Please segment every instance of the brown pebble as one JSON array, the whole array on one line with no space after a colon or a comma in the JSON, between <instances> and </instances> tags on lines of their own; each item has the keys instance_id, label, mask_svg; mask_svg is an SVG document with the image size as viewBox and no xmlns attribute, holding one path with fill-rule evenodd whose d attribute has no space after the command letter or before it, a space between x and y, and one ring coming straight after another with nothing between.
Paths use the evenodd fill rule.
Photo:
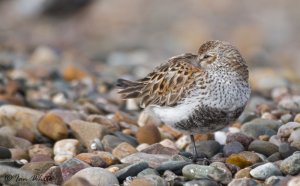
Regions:
<instances>
[{"instance_id":1,"label":"brown pebble","mask_svg":"<svg viewBox=\"0 0 300 186\"><path fill-rule=\"evenodd\" d=\"M35 135L33 131L27 128L21 128L23 129L18 129L16 135L16 136L27 140L33 143L35 140Z\"/></svg>"},{"instance_id":2,"label":"brown pebble","mask_svg":"<svg viewBox=\"0 0 300 186\"><path fill-rule=\"evenodd\" d=\"M128 143L124 142L123 142L118 145L118 146L114 148L112 152L113 156L114 156L120 160L121 159L127 156L136 152L138 152L133 146Z\"/></svg>"},{"instance_id":3,"label":"brown pebble","mask_svg":"<svg viewBox=\"0 0 300 186\"><path fill-rule=\"evenodd\" d=\"M245 178L243 177L251 178L250 171L253 170L249 167L247 167L245 168L240 170L235 174L234 178L238 179L239 178Z\"/></svg>"},{"instance_id":4,"label":"brown pebble","mask_svg":"<svg viewBox=\"0 0 300 186\"><path fill-rule=\"evenodd\" d=\"M136 137L140 145L142 143L152 144L157 143L161 141L161 136L159 131L157 127L153 125L146 125L144 126L139 128L137 132Z\"/></svg>"},{"instance_id":5,"label":"brown pebble","mask_svg":"<svg viewBox=\"0 0 300 186\"><path fill-rule=\"evenodd\" d=\"M295 116L294 121L300 123L300 113L299 113Z\"/></svg>"},{"instance_id":6,"label":"brown pebble","mask_svg":"<svg viewBox=\"0 0 300 186\"><path fill-rule=\"evenodd\" d=\"M42 117L38 124L38 130L44 135L55 141L66 138L68 135L68 129L66 125L63 120L58 116L53 113L48 113Z\"/></svg>"},{"instance_id":7,"label":"brown pebble","mask_svg":"<svg viewBox=\"0 0 300 186\"><path fill-rule=\"evenodd\" d=\"M101 168L107 167L107 165L105 161L98 155L94 153L82 153L78 154L75 158L76 158L85 162L93 167L103 167Z\"/></svg>"},{"instance_id":8,"label":"brown pebble","mask_svg":"<svg viewBox=\"0 0 300 186\"><path fill-rule=\"evenodd\" d=\"M63 78L67 81L79 80L87 76L87 73L79 68L80 67L77 67L71 64L70 64L66 66L63 70L62 74Z\"/></svg>"}]
</instances>

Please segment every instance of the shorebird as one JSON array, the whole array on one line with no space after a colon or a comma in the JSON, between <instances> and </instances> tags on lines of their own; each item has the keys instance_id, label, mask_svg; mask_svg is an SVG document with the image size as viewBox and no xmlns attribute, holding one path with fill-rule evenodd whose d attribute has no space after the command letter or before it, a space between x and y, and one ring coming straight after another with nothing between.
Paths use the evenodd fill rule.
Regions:
<instances>
[{"instance_id":1,"label":"shorebird","mask_svg":"<svg viewBox=\"0 0 300 186\"><path fill-rule=\"evenodd\" d=\"M227 126L233 121L238 118L243 111L248 100L251 92L248 81L249 74L247 65L237 48L227 42L221 41L209 41L200 46L197 54L186 53L181 55L170 58L167 62L157 67L153 71L143 78L135 81L120 79L117 81L117 85L120 90L119 92L124 99L134 98L139 99L141 107L153 113L165 123L181 131L190 135L193 146L193 152L194 161L198 156L197 150L195 145L194 134L199 133L203 133L214 132Z\"/></svg>"}]
</instances>

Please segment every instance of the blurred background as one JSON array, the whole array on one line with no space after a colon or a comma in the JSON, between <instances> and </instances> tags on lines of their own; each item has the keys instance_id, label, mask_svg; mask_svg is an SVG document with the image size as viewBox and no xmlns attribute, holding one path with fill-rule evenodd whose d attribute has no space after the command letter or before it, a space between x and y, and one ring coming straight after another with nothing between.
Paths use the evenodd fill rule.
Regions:
<instances>
[{"instance_id":1,"label":"blurred background","mask_svg":"<svg viewBox=\"0 0 300 186\"><path fill-rule=\"evenodd\" d=\"M192 0L179 1L169 0L162 1L156 0L132 0L128 1L120 0L0 0L0 44L1 48L0 63L4 64L13 60L16 66L28 66L27 61L33 64L48 64L57 61L61 63L89 64L93 64L94 72L99 69L113 81L120 76L126 76L134 78L142 77L156 66L172 56L188 52L195 53L200 45L204 42L211 39L226 40L237 46L245 58L254 74L263 75L277 76L278 72L292 81L298 81L300 73L300 42L299 32L300 28L300 1L293 0L289 1L274 0L270 1L264 0L238 1L230 0L226 1Z\"/></svg>"}]
</instances>

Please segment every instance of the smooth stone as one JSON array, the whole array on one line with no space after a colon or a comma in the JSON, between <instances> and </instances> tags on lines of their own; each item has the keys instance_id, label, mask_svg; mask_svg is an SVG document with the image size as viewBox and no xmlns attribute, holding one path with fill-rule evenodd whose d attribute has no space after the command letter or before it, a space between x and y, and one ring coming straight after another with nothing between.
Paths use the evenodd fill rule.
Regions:
<instances>
[{"instance_id":1,"label":"smooth stone","mask_svg":"<svg viewBox=\"0 0 300 186\"><path fill-rule=\"evenodd\" d=\"M159 131L157 127L156 126L151 124L152 125L146 125L139 128L136 134L137 142L138 140L139 144L144 143L146 143L150 145L156 143L160 142L161 140L161 136Z\"/></svg>"},{"instance_id":2,"label":"smooth stone","mask_svg":"<svg viewBox=\"0 0 300 186\"><path fill-rule=\"evenodd\" d=\"M53 149L54 153L54 159L56 163L61 163L72 158L76 155L80 145L78 140L76 139L62 139L64 140L57 141L54 145Z\"/></svg>"},{"instance_id":3,"label":"smooth stone","mask_svg":"<svg viewBox=\"0 0 300 186\"><path fill-rule=\"evenodd\" d=\"M282 161L280 165L280 169L284 174L295 175L299 173L300 173L300 153L294 153L294 154L288 157Z\"/></svg>"},{"instance_id":4,"label":"smooth stone","mask_svg":"<svg viewBox=\"0 0 300 186\"><path fill-rule=\"evenodd\" d=\"M120 139L130 144L135 147L138 146L139 143L138 142L136 138L129 135L123 133L119 131L115 131L117 132L112 133Z\"/></svg>"},{"instance_id":5,"label":"smooth stone","mask_svg":"<svg viewBox=\"0 0 300 186\"><path fill-rule=\"evenodd\" d=\"M8 148L0 146L0 159L10 159L12 157L12 153L11 152Z\"/></svg>"},{"instance_id":6,"label":"smooth stone","mask_svg":"<svg viewBox=\"0 0 300 186\"><path fill-rule=\"evenodd\" d=\"M245 111L239 116L238 121L243 124L244 123L248 122L258 117L256 115L254 112Z\"/></svg>"},{"instance_id":7,"label":"smooth stone","mask_svg":"<svg viewBox=\"0 0 300 186\"><path fill-rule=\"evenodd\" d=\"M131 176L135 176L139 173L150 166L148 164L147 162L138 162L136 163L135 163L124 168L120 170L115 173L116 176L120 182L124 181L127 177Z\"/></svg>"},{"instance_id":8,"label":"smooth stone","mask_svg":"<svg viewBox=\"0 0 300 186\"><path fill-rule=\"evenodd\" d=\"M93 167L99 167L103 168L107 167L107 165L105 161L101 159L102 158L98 155L94 153L81 153L75 156L75 158L76 158L83 161Z\"/></svg>"},{"instance_id":9,"label":"smooth stone","mask_svg":"<svg viewBox=\"0 0 300 186\"><path fill-rule=\"evenodd\" d=\"M43 112L36 110L24 107L17 106L13 105L4 105L0 107L0 124L10 126L16 129L28 128L34 132L38 133L37 126L38 122L40 119L44 114Z\"/></svg>"},{"instance_id":10,"label":"smooth stone","mask_svg":"<svg viewBox=\"0 0 300 186\"><path fill-rule=\"evenodd\" d=\"M68 160L67 160L63 162L63 163L59 165L62 173L63 180L65 181L71 178L74 174L83 169L90 167L88 164L82 161L75 158L73 158Z\"/></svg>"},{"instance_id":11,"label":"smooth stone","mask_svg":"<svg viewBox=\"0 0 300 186\"><path fill-rule=\"evenodd\" d=\"M268 178L267 178L264 183L265 185L276 186L280 186L280 182L282 178L282 176L272 176Z\"/></svg>"},{"instance_id":12,"label":"smooth stone","mask_svg":"<svg viewBox=\"0 0 300 186\"><path fill-rule=\"evenodd\" d=\"M284 158L286 158L290 156L295 152L299 150L300 149L298 149L295 147L290 146L288 143L283 143L279 145L279 151L280 155Z\"/></svg>"},{"instance_id":13,"label":"smooth stone","mask_svg":"<svg viewBox=\"0 0 300 186\"><path fill-rule=\"evenodd\" d=\"M28 151L24 149L16 148L11 148L9 149L11 153L11 159L13 160L28 159L26 160L30 159L28 153Z\"/></svg>"},{"instance_id":14,"label":"smooth stone","mask_svg":"<svg viewBox=\"0 0 300 186\"><path fill-rule=\"evenodd\" d=\"M113 156L114 156L119 159L121 159L131 154L138 152L133 146L126 142L123 142L118 145L118 146L114 148L112 152Z\"/></svg>"},{"instance_id":15,"label":"smooth stone","mask_svg":"<svg viewBox=\"0 0 300 186\"><path fill-rule=\"evenodd\" d=\"M230 156L232 154L236 154L245 150L244 146L239 142L235 141L230 143L229 143L224 146L223 148L223 152L226 157Z\"/></svg>"},{"instance_id":16,"label":"smooth stone","mask_svg":"<svg viewBox=\"0 0 300 186\"><path fill-rule=\"evenodd\" d=\"M102 139L107 133L107 129L104 127L96 123L81 121L83 120L73 120L70 124L70 126L76 138L80 141L90 150L92 150L91 147L91 145L94 139Z\"/></svg>"},{"instance_id":17,"label":"smooth stone","mask_svg":"<svg viewBox=\"0 0 300 186\"><path fill-rule=\"evenodd\" d=\"M300 123L300 113L296 114L294 118L294 122Z\"/></svg>"},{"instance_id":18,"label":"smooth stone","mask_svg":"<svg viewBox=\"0 0 300 186\"><path fill-rule=\"evenodd\" d=\"M122 163L128 163L130 164L135 163L139 161L143 161L148 163L151 168L156 168L162 164L162 163L171 159L171 156L165 155L153 154L149 154L141 152L139 152L130 155L122 159L121 160Z\"/></svg>"},{"instance_id":19,"label":"smooth stone","mask_svg":"<svg viewBox=\"0 0 300 186\"><path fill-rule=\"evenodd\" d=\"M256 153L248 151L244 151L237 154L233 154L229 156L226 160L226 163L233 164L241 168L245 168L246 167L252 165L256 163L261 162L261 159Z\"/></svg>"},{"instance_id":20,"label":"smooth stone","mask_svg":"<svg viewBox=\"0 0 300 186\"><path fill-rule=\"evenodd\" d=\"M214 180L226 185L226 184L230 183L230 182L232 179L232 173L230 169L229 171L229 169L224 163L220 162L214 162L209 165L212 167L214 167L222 171L224 173L222 174L218 177L214 178L212 177Z\"/></svg>"},{"instance_id":21,"label":"smooth stone","mask_svg":"<svg viewBox=\"0 0 300 186\"><path fill-rule=\"evenodd\" d=\"M46 156L52 157L53 156L53 152L52 148L48 147L47 145L41 144L36 144L32 145L28 150L29 156L31 159L33 156L40 155L48 155Z\"/></svg>"},{"instance_id":22,"label":"smooth stone","mask_svg":"<svg viewBox=\"0 0 300 186\"><path fill-rule=\"evenodd\" d=\"M269 156L276 152L278 152L278 146L277 146L272 143L265 141L256 140L252 142L249 146L248 150L250 151L254 151L260 153L264 155Z\"/></svg>"},{"instance_id":23,"label":"smooth stone","mask_svg":"<svg viewBox=\"0 0 300 186\"><path fill-rule=\"evenodd\" d=\"M214 136L215 142L216 140L219 144L223 145L227 142L226 141L227 136L225 132L221 131L216 131L215 133L214 131Z\"/></svg>"},{"instance_id":24,"label":"smooth stone","mask_svg":"<svg viewBox=\"0 0 300 186\"><path fill-rule=\"evenodd\" d=\"M84 178L78 177L74 177L76 178L72 178L65 182L64 182L63 186L94 186L92 185L91 185L89 181Z\"/></svg>"},{"instance_id":25,"label":"smooth stone","mask_svg":"<svg viewBox=\"0 0 300 186\"><path fill-rule=\"evenodd\" d=\"M264 119L259 118L255 119L242 125L241 130L243 133L254 138L257 138L262 135L266 135L270 136L275 135L278 129L282 124L280 121L274 120Z\"/></svg>"},{"instance_id":26,"label":"smooth stone","mask_svg":"<svg viewBox=\"0 0 300 186\"><path fill-rule=\"evenodd\" d=\"M22 138L27 140L31 142L32 143L34 142L36 137L35 138L35 133L31 130L27 128L21 128L23 129L18 129L16 133L16 137ZM1 129L2 131L3 126Z\"/></svg>"},{"instance_id":27,"label":"smooth stone","mask_svg":"<svg viewBox=\"0 0 300 186\"><path fill-rule=\"evenodd\" d=\"M158 143L165 147L172 148L170 149L178 150L178 149L175 143L169 139L165 139L160 142Z\"/></svg>"},{"instance_id":28,"label":"smooth stone","mask_svg":"<svg viewBox=\"0 0 300 186\"><path fill-rule=\"evenodd\" d=\"M294 112L300 112L300 96L298 95L294 95L292 96L287 96L280 100L279 104L278 102L278 107L282 109Z\"/></svg>"},{"instance_id":29,"label":"smooth stone","mask_svg":"<svg viewBox=\"0 0 300 186\"><path fill-rule=\"evenodd\" d=\"M159 174L157 170L152 168L147 168L137 174L137 177L142 177L148 175L158 175L159 177Z\"/></svg>"},{"instance_id":30,"label":"smooth stone","mask_svg":"<svg viewBox=\"0 0 300 186\"><path fill-rule=\"evenodd\" d=\"M281 154L279 153L281 152L277 152L271 155L267 158L267 161L271 162L275 162L281 160L282 158Z\"/></svg>"},{"instance_id":31,"label":"smooth stone","mask_svg":"<svg viewBox=\"0 0 300 186\"><path fill-rule=\"evenodd\" d=\"M108 166L112 165L118 162L118 161L110 152L100 151L95 151L94 153L98 156L103 160L104 160L107 165Z\"/></svg>"},{"instance_id":32,"label":"smooth stone","mask_svg":"<svg viewBox=\"0 0 300 186\"><path fill-rule=\"evenodd\" d=\"M291 121L292 121L293 117L292 115L288 113L289 114L285 114L280 117L280 119L282 122L283 123L287 123Z\"/></svg>"},{"instance_id":33,"label":"smooth stone","mask_svg":"<svg viewBox=\"0 0 300 186\"><path fill-rule=\"evenodd\" d=\"M97 115L93 114L94 115L90 115L87 117L87 121L90 122L94 122L99 124L107 128L108 131L112 133L120 130L120 128L119 124L115 121L106 117L106 116L101 115Z\"/></svg>"},{"instance_id":34,"label":"smooth stone","mask_svg":"<svg viewBox=\"0 0 300 186\"><path fill-rule=\"evenodd\" d=\"M50 167L47 171L45 171L41 177L41 180L43 180L49 184L50 183L58 185L61 185L63 181L61 170L59 167L60 166L54 166Z\"/></svg>"},{"instance_id":35,"label":"smooth stone","mask_svg":"<svg viewBox=\"0 0 300 186\"><path fill-rule=\"evenodd\" d=\"M154 144L153 144L148 147L147 148L142 150L141 152L147 153L150 154L162 154L169 155L171 156L179 153L179 151L172 148L166 147L165 147L162 145L158 143Z\"/></svg>"},{"instance_id":36,"label":"smooth stone","mask_svg":"<svg viewBox=\"0 0 300 186\"><path fill-rule=\"evenodd\" d=\"M62 119L63 119L64 123L66 123L68 126L73 120L77 120L84 119L85 117L85 115L83 113L73 110L54 109L53 110L49 110L51 111L47 112L58 116Z\"/></svg>"},{"instance_id":37,"label":"smooth stone","mask_svg":"<svg viewBox=\"0 0 300 186\"><path fill-rule=\"evenodd\" d=\"M248 178L251 178L250 171L253 170L249 167L245 167L247 168L240 169L235 175L234 177L235 179L242 178L246 178L244 177Z\"/></svg>"},{"instance_id":38,"label":"smooth stone","mask_svg":"<svg viewBox=\"0 0 300 186\"><path fill-rule=\"evenodd\" d=\"M79 171L71 177L71 179L78 178L83 178L87 180L92 185L102 186L119 185L119 184L118 180L114 174L102 168L96 167L88 167L90 168L86 168Z\"/></svg>"},{"instance_id":39,"label":"smooth stone","mask_svg":"<svg viewBox=\"0 0 300 186\"><path fill-rule=\"evenodd\" d=\"M27 171L17 168L9 167L11 166L0 165L0 183L4 185L13 185L32 186L40 186L44 185L40 182L36 180L32 180L33 175L34 176L31 172Z\"/></svg>"},{"instance_id":40,"label":"smooth stone","mask_svg":"<svg viewBox=\"0 0 300 186\"><path fill-rule=\"evenodd\" d=\"M168 170L181 174L181 171L183 167L189 164L191 164L191 162L183 161L165 161L167 162L163 162L160 166L156 168L157 171L161 173L167 170Z\"/></svg>"},{"instance_id":41,"label":"smooth stone","mask_svg":"<svg viewBox=\"0 0 300 186\"><path fill-rule=\"evenodd\" d=\"M68 134L68 129L65 123L62 118L50 112L50 113L45 114L40 120L37 126L40 133L55 141L62 139L67 138Z\"/></svg>"},{"instance_id":42,"label":"smooth stone","mask_svg":"<svg viewBox=\"0 0 300 186\"><path fill-rule=\"evenodd\" d=\"M132 182L128 185L131 186L142 186L140 185L147 186L168 186L167 182L164 179L157 175L146 175L146 176L138 178L133 179Z\"/></svg>"},{"instance_id":43,"label":"smooth stone","mask_svg":"<svg viewBox=\"0 0 300 186\"><path fill-rule=\"evenodd\" d=\"M40 162L49 161L53 161L53 160L50 156L41 154L37 154L39 155L36 155L32 157L31 156L30 162Z\"/></svg>"},{"instance_id":44,"label":"smooth stone","mask_svg":"<svg viewBox=\"0 0 300 186\"><path fill-rule=\"evenodd\" d=\"M234 179L227 185L230 186L260 186L262 185L253 179L249 178L240 178L238 179Z\"/></svg>"},{"instance_id":45,"label":"smooth stone","mask_svg":"<svg viewBox=\"0 0 300 186\"><path fill-rule=\"evenodd\" d=\"M276 146L280 146L280 145L282 142L281 138L277 135L274 135L269 138L269 142L270 142L276 145Z\"/></svg>"},{"instance_id":46,"label":"smooth stone","mask_svg":"<svg viewBox=\"0 0 300 186\"><path fill-rule=\"evenodd\" d=\"M300 184L300 177L298 176L296 177L294 177L289 180L287 184L287 186L299 186Z\"/></svg>"},{"instance_id":47,"label":"smooth stone","mask_svg":"<svg viewBox=\"0 0 300 186\"><path fill-rule=\"evenodd\" d=\"M250 175L255 178L260 180L264 180L268 178L268 177L275 176L281 176L282 174L280 170L275 164L271 163L266 163L262 165L256 167L250 171Z\"/></svg>"},{"instance_id":48,"label":"smooth stone","mask_svg":"<svg viewBox=\"0 0 300 186\"><path fill-rule=\"evenodd\" d=\"M183 161L192 162L192 160L191 159L181 155L177 154L173 156L172 156L171 160L176 161Z\"/></svg>"},{"instance_id":49,"label":"smooth stone","mask_svg":"<svg viewBox=\"0 0 300 186\"><path fill-rule=\"evenodd\" d=\"M101 141L104 147L104 150L110 152L120 144L124 142L124 141L117 137L113 135L105 135L102 140L103 141Z\"/></svg>"},{"instance_id":50,"label":"smooth stone","mask_svg":"<svg viewBox=\"0 0 300 186\"><path fill-rule=\"evenodd\" d=\"M159 124L162 122L156 117L152 115L154 114L152 114L148 111L142 111L139 116L138 120L137 121L138 126L142 127L146 125L150 125L159 126Z\"/></svg>"},{"instance_id":51,"label":"smooth stone","mask_svg":"<svg viewBox=\"0 0 300 186\"><path fill-rule=\"evenodd\" d=\"M190 136L186 135L181 135L183 136L179 137L175 143L178 148L179 149L181 150L186 148L191 142Z\"/></svg>"},{"instance_id":52,"label":"smooth stone","mask_svg":"<svg viewBox=\"0 0 300 186\"><path fill-rule=\"evenodd\" d=\"M43 162L31 162L24 165L19 169L30 171L31 172L35 175L42 174L47 171L50 167L54 166L56 164L52 161L47 161Z\"/></svg>"},{"instance_id":53,"label":"smooth stone","mask_svg":"<svg viewBox=\"0 0 300 186\"><path fill-rule=\"evenodd\" d=\"M300 123L296 122L291 122L287 123L281 126L278 130L277 135L281 138L289 138L290 134L296 129L300 127Z\"/></svg>"},{"instance_id":54,"label":"smooth stone","mask_svg":"<svg viewBox=\"0 0 300 186\"><path fill-rule=\"evenodd\" d=\"M211 178L215 180L216 181L220 181L223 179L224 175L223 171L215 167L209 166L199 165L195 164L191 164L183 167L182 172L183 176L184 176L190 179L200 179L204 178L211 179Z\"/></svg>"},{"instance_id":55,"label":"smooth stone","mask_svg":"<svg viewBox=\"0 0 300 186\"><path fill-rule=\"evenodd\" d=\"M217 142L213 140L208 140L206 141L200 141L196 142L196 147L197 151L202 153L206 155L209 159L210 158L219 152L220 152L221 148L221 145ZM188 152L193 152L193 146L194 145L190 144L187 149Z\"/></svg>"},{"instance_id":56,"label":"smooth stone","mask_svg":"<svg viewBox=\"0 0 300 186\"><path fill-rule=\"evenodd\" d=\"M288 137L288 141L292 147L296 147L296 148L300 149L300 129L297 129L293 131L292 132L289 138Z\"/></svg>"},{"instance_id":57,"label":"smooth stone","mask_svg":"<svg viewBox=\"0 0 300 186\"><path fill-rule=\"evenodd\" d=\"M218 186L220 185L216 182L212 180L206 179L202 179L198 180L194 180L190 181L184 183L183 186Z\"/></svg>"},{"instance_id":58,"label":"smooth stone","mask_svg":"<svg viewBox=\"0 0 300 186\"><path fill-rule=\"evenodd\" d=\"M240 142L247 150L249 148L247 147L251 144L250 143L255 139L251 137L244 134L240 132L236 133L229 133L227 136L226 142L227 144L233 142L238 141L236 142Z\"/></svg>"},{"instance_id":59,"label":"smooth stone","mask_svg":"<svg viewBox=\"0 0 300 186\"><path fill-rule=\"evenodd\" d=\"M8 148L20 148L26 150L33 144L29 141L25 139L13 136L9 136L8 134L0 134L0 146L2 146Z\"/></svg>"}]
</instances>

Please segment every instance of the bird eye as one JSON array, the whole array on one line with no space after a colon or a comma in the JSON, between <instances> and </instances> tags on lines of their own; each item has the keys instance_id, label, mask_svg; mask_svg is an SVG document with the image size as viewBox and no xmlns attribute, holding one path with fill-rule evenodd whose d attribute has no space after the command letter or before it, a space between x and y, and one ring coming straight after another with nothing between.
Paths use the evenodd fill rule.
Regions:
<instances>
[{"instance_id":1,"label":"bird eye","mask_svg":"<svg viewBox=\"0 0 300 186\"><path fill-rule=\"evenodd\" d=\"M206 54L203 56L203 59L207 59L211 57L210 55Z\"/></svg>"}]
</instances>

